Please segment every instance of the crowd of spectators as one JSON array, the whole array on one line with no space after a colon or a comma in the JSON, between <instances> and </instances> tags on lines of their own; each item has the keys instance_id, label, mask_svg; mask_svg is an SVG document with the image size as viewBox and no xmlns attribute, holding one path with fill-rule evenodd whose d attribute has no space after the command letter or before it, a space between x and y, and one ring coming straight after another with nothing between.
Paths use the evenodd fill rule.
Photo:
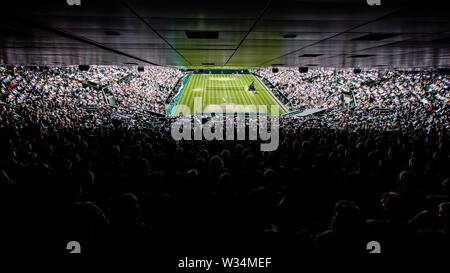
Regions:
<instances>
[{"instance_id":1,"label":"crowd of spectators","mask_svg":"<svg viewBox=\"0 0 450 273\"><path fill-rule=\"evenodd\" d=\"M60 75L50 74L46 72L17 68L18 72L13 74L7 72L6 67L0 67L0 79L2 87L1 91L2 95L1 100L4 104L9 106L13 112L16 108L15 116L19 117L18 114L19 111L27 115L32 122L40 123L44 126L67 127L73 127L81 125L85 125L90 122L85 109L89 107L101 107L105 105L102 93L89 86L84 86L79 82Z\"/></svg>"},{"instance_id":2,"label":"crowd of spectators","mask_svg":"<svg viewBox=\"0 0 450 273\"><path fill-rule=\"evenodd\" d=\"M165 101L169 93L175 86L178 81L183 75L181 71L177 69L153 67L147 67L145 71L141 72L129 82L114 82L108 89L118 100L121 106L131 110L141 109L163 114L165 113Z\"/></svg>"},{"instance_id":3,"label":"crowd of spectators","mask_svg":"<svg viewBox=\"0 0 450 273\"><path fill-rule=\"evenodd\" d=\"M131 69L126 66L99 65L98 65L91 65L87 71L81 71L78 66L57 67L57 69L64 73L68 77L76 79L83 82L91 82L95 84L102 86L106 85L111 82L118 82L118 81L131 73Z\"/></svg>"},{"instance_id":4,"label":"crowd of spectators","mask_svg":"<svg viewBox=\"0 0 450 273\"><path fill-rule=\"evenodd\" d=\"M10 107L0 105L0 208L4 231L0 235L0 246L10 252L21 253L29 251L29 245L39 246L41 253L65 253L67 241L79 241L85 254L157 252L162 253L168 249L184 256L193 248L204 249L195 253L212 255L229 246L234 256L248 249L292 254L321 253L365 254L367 241L379 241L385 254L449 251L450 196L449 177L448 76L430 72L413 74L393 72L371 87L359 86L356 95L359 102L356 108L336 108L320 117L281 117L280 146L275 152L260 152L259 141L175 141L170 134L170 123L177 118L162 118L153 124L124 112L122 122L116 123L120 109L102 107L93 112L77 107L82 99L68 95L78 84L63 77L28 71L12 76L0 68L1 91ZM137 80L127 84L125 89L112 85L112 93L121 94L139 90L126 101L127 106L146 107L138 101L145 89ZM164 73L153 79L150 73L141 75L144 84L167 87L172 85L179 72L171 72L174 79L168 80ZM315 72L324 84L334 85L333 74ZM288 83L291 96L305 99L294 83ZM318 104L326 95L311 89ZM156 100L162 90L157 87L152 91Z\"/></svg>"},{"instance_id":5,"label":"crowd of spectators","mask_svg":"<svg viewBox=\"0 0 450 273\"><path fill-rule=\"evenodd\" d=\"M14 69L15 73L11 73L5 66L0 66L0 72L1 94L0 101L11 107L8 111L15 111L15 117L19 117L18 112L29 116L31 121L40 123L44 126L49 126L69 128L75 128L81 126L90 128L112 124L112 120L117 120L125 122L130 126L144 126L150 118L148 112L165 113L165 101L170 91L183 74L177 69L154 67L146 67L144 72L131 71L127 68L105 68L101 66L91 66L93 76L83 77L91 74L78 71L78 66L60 67L51 67L41 70L31 69L19 66ZM109 80L108 86L103 89L85 83L95 77L104 77ZM125 75L118 72L129 71L131 76L129 81L119 81ZM114 107L105 99L105 95L114 97L117 103ZM104 71L113 71L111 74Z\"/></svg>"},{"instance_id":6,"label":"crowd of spectators","mask_svg":"<svg viewBox=\"0 0 450 273\"><path fill-rule=\"evenodd\" d=\"M305 74L291 68L280 68L279 73L272 73L270 68L265 68L254 72L267 79L284 93L290 100L293 110L315 108L325 108L329 111L322 121L336 127L356 127L362 124L383 129L421 129L425 130L440 129L449 130L450 103L450 94L449 90L450 76L433 71L418 71L414 72L390 71L386 72L370 71L364 71L360 73L355 73L351 70L311 70ZM355 103L352 108L342 107L343 103L342 95L344 91L354 97Z\"/></svg>"}]
</instances>

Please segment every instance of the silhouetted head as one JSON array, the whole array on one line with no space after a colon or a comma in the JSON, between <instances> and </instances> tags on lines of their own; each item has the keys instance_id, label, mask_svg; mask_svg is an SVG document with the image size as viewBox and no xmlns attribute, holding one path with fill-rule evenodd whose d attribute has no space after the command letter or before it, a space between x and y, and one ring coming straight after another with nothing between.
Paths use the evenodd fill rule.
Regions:
<instances>
[{"instance_id":1,"label":"silhouetted head","mask_svg":"<svg viewBox=\"0 0 450 273\"><path fill-rule=\"evenodd\" d=\"M444 194L446 194L448 199L450 199L450 182L448 178L443 181L442 182L442 189Z\"/></svg>"},{"instance_id":2,"label":"silhouetted head","mask_svg":"<svg viewBox=\"0 0 450 273\"><path fill-rule=\"evenodd\" d=\"M263 180L264 186L265 186L272 189L279 183L278 178L279 178L278 174L275 170L271 169L266 169L263 174Z\"/></svg>"},{"instance_id":3,"label":"silhouetted head","mask_svg":"<svg viewBox=\"0 0 450 273\"><path fill-rule=\"evenodd\" d=\"M331 222L331 230L335 232L336 234L346 236L350 236L359 237L366 232L366 221L364 215L362 211L354 202L346 200L341 200L335 204L334 213Z\"/></svg>"},{"instance_id":4,"label":"silhouetted head","mask_svg":"<svg viewBox=\"0 0 450 273\"><path fill-rule=\"evenodd\" d=\"M87 194L93 189L95 182L95 176L93 172L89 170L87 170L82 172L78 175L78 177L79 181L78 181L81 187L81 191L82 195L86 195Z\"/></svg>"},{"instance_id":5,"label":"silhouetted head","mask_svg":"<svg viewBox=\"0 0 450 273\"><path fill-rule=\"evenodd\" d=\"M387 192L382 195L381 202L382 207L387 219L396 222L401 222L405 219L406 215L406 202L402 195L396 192Z\"/></svg>"},{"instance_id":6,"label":"silhouetted head","mask_svg":"<svg viewBox=\"0 0 450 273\"><path fill-rule=\"evenodd\" d=\"M446 203L441 203L439 206L439 216L440 220L446 224L449 224L450 220L450 202L444 202Z\"/></svg>"},{"instance_id":7,"label":"silhouetted head","mask_svg":"<svg viewBox=\"0 0 450 273\"><path fill-rule=\"evenodd\" d=\"M398 182L399 186L404 187L408 189L414 188L414 181L413 174L409 171L401 171L398 177Z\"/></svg>"},{"instance_id":8,"label":"silhouetted head","mask_svg":"<svg viewBox=\"0 0 450 273\"><path fill-rule=\"evenodd\" d=\"M109 199L110 207L110 213L111 223L116 226L133 227L141 223L140 209L137 197L131 193L126 193Z\"/></svg>"},{"instance_id":9,"label":"silhouetted head","mask_svg":"<svg viewBox=\"0 0 450 273\"><path fill-rule=\"evenodd\" d=\"M226 197L231 197L233 196L235 191L234 188L233 175L232 177L231 173L226 172L228 173L223 173L219 178L217 184L216 194L217 196Z\"/></svg>"},{"instance_id":10,"label":"silhouetted head","mask_svg":"<svg viewBox=\"0 0 450 273\"><path fill-rule=\"evenodd\" d=\"M209 163L210 171L216 173L217 173L223 170L224 166L222 159L218 156L216 155L212 157Z\"/></svg>"}]
</instances>

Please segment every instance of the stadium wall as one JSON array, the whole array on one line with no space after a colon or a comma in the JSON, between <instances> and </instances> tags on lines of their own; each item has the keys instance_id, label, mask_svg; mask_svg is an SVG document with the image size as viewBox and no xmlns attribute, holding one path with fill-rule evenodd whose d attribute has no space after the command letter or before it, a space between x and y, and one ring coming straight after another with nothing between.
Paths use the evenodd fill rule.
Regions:
<instances>
[{"instance_id":1,"label":"stadium wall","mask_svg":"<svg viewBox=\"0 0 450 273\"><path fill-rule=\"evenodd\" d=\"M180 99L186 85L189 79L191 74L187 74L183 79L180 87L178 90L178 92L173 99L168 105L166 103L166 115L171 116L174 110Z\"/></svg>"},{"instance_id":2,"label":"stadium wall","mask_svg":"<svg viewBox=\"0 0 450 273\"><path fill-rule=\"evenodd\" d=\"M194 74L250 74L250 72L246 69L198 69L193 71Z\"/></svg>"}]
</instances>

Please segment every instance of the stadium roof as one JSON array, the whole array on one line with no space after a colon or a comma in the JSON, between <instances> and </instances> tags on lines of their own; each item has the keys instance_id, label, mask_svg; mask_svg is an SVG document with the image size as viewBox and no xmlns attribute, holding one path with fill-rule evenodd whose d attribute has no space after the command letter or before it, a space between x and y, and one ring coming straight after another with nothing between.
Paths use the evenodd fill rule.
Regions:
<instances>
[{"instance_id":1,"label":"stadium roof","mask_svg":"<svg viewBox=\"0 0 450 273\"><path fill-rule=\"evenodd\" d=\"M0 63L33 65L94 64L150 64L184 66L232 66L236 67L271 66L377 67L387 68L410 67L448 67L450 63L450 15L444 1L428 0L414 2L402 0L380 0L381 5L376 5L377 0L241 1L190 1L176 2L168 0L153 1L135 0L113 1L79 0L81 5L68 5L78 0L48 0L30 1L17 0L1 3L3 12L0 18Z\"/></svg>"}]
</instances>

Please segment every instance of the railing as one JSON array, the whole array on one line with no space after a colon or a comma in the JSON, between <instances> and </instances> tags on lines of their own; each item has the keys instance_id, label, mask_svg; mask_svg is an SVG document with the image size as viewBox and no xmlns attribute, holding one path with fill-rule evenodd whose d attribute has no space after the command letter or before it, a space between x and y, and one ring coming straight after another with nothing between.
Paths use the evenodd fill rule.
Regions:
<instances>
[{"instance_id":1,"label":"railing","mask_svg":"<svg viewBox=\"0 0 450 273\"><path fill-rule=\"evenodd\" d=\"M124 109L129 111L133 111L135 113L143 115L148 115L160 117L165 117L165 115L160 113L155 112L141 108L135 107L132 108L128 107L122 107L119 109Z\"/></svg>"},{"instance_id":2,"label":"railing","mask_svg":"<svg viewBox=\"0 0 450 273\"><path fill-rule=\"evenodd\" d=\"M168 96L165 101L165 104L168 105L172 100L174 96L178 91L183 80L185 76L179 78L175 85L174 86L169 92Z\"/></svg>"},{"instance_id":3,"label":"railing","mask_svg":"<svg viewBox=\"0 0 450 273\"><path fill-rule=\"evenodd\" d=\"M123 77L117 80L119 81L116 82L120 83L122 82L129 83L135 76L136 78L136 75L132 73L128 73L130 74L126 75Z\"/></svg>"},{"instance_id":4,"label":"railing","mask_svg":"<svg viewBox=\"0 0 450 273\"><path fill-rule=\"evenodd\" d=\"M172 94L175 94L173 100L169 102L169 97L166 101L166 114L169 116L171 116L177 104L180 99L184 89L188 81L191 74L188 74L178 81L182 84L177 88L179 89L175 88L172 90ZM178 83L176 86L177 87Z\"/></svg>"},{"instance_id":5,"label":"railing","mask_svg":"<svg viewBox=\"0 0 450 273\"><path fill-rule=\"evenodd\" d=\"M283 104L287 105L291 110L291 106L289 106L290 101L285 94L280 91L277 87L270 82L267 78L263 77L256 73L252 73L253 75L258 77L262 79L263 83L270 88L275 95L276 95L278 99L280 99Z\"/></svg>"},{"instance_id":6,"label":"railing","mask_svg":"<svg viewBox=\"0 0 450 273\"><path fill-rule=\"evenodd\" d=\"M0 107L3 107L15 109L21 109L17 106L14 106L7 103L1 102L0 103Z\"/></svg>"}]
</instances>

